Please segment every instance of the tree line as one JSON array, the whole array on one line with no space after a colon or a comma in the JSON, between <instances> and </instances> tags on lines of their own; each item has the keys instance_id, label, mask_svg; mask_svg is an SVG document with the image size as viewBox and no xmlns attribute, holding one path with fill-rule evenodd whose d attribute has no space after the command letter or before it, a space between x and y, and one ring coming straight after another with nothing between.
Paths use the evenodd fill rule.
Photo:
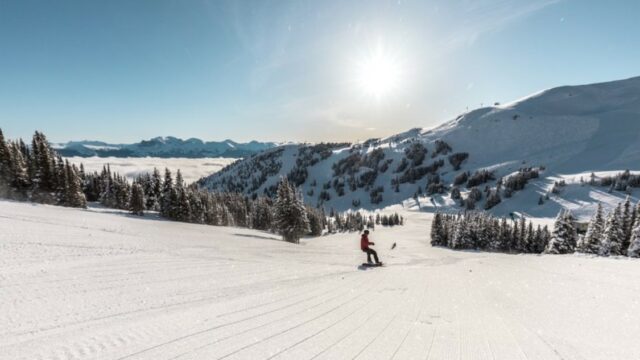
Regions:
<instances>
[{"instance_id":1,"label":"tree line","mask_svg":"<svg viewBox=\"0 0 640 360\"><path fill-rule=\"evenodd\" d=\"M435 246L442 246L454 249L468 249L524 253L542 253L550 242L551 235L547 227L538 226L534 228L533 223L521 217L518 221L509 221L505 218L500 219L485 212L468 211L463 213L453 214L435 213L431 228L431 244Z\"/></svg>"},{"instance_id":2,"label":"tree line","mask_svg":"<svg viewBox=\"0 0 640 360\"><path fill-rule=\"evenodd\" d=\"M442 246L454 249L469 249L525 253L567 254L577 252L602 256L619 256L640 257L640 203L633 207L628 197L624 203L619 204L605 216L600 203L595 213L589 222L585 235L578 234L576 220L569 210L561 210L555 220L551 232L546 226L542 227L539 225L534 229L533 223L522 218L516 221L509 221L505 218L494 217L485 212L468 212L456 214L435 213L431 229L431 245Z\"/></svg>"},{"instance_id":3,"label":"tree line","mask_svg":"<svg viewBox=\"0 0 640 360\"><path fill-rule=\"evenodd\" d=\"M22 201L27 201L72 207L86 207L86 200L82 190L80 171L76 166L63 159L55 153L48 143L44 134L37 132L33 135L31 146L27 146L21 139L16 141L7 141L0 129L0 197Z\"/></svg>"}]
</instances>

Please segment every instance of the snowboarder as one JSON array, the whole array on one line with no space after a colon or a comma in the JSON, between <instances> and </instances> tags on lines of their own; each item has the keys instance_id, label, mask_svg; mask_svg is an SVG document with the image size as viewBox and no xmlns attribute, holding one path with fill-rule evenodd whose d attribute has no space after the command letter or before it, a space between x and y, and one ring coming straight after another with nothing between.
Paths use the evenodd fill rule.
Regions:
<instances>
[{"instance_id":1,"label":"snowboarder","mask_svg":"<svg viewBox=\"0 0 640 360\"><path fill-rule=\"evenodd\" d=\"M361 250L367 254L368 263L370 264L377 265L382 265L382 264L379 260L376 251L368 247L371 245L376 245L372 242L370 242L368 238L369 230L365 230L361 237ZM371 258L372 254L375 260L375 264L374 261L373 263Z\"/></svg>"}]
</instances>

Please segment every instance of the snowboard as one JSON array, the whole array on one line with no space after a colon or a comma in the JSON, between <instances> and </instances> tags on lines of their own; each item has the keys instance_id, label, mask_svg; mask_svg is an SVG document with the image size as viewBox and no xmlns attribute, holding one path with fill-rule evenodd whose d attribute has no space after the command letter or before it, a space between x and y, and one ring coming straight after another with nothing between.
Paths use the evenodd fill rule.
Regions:
<instances>
[{"instance_id":1,"label":"snowboard","mask_svg":"<svg viewBox=\"0 0 640 360\"><path fill-rule=\"evenodd\" d=\"M384 266L384 263L374 264L376 263L362 263L362 266L365 267L380 267Z\"/></svg>"}]
</instances>

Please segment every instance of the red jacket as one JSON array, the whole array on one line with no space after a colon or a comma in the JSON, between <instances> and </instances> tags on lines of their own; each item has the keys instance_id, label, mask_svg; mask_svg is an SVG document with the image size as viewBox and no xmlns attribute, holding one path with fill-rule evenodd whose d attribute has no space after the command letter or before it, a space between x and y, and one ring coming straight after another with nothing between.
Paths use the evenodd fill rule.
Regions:
<instances>
[{"instance_id":1,"label":"red jacket","mask_svg":"<svg viewBox=\"0 0 640 360\"><path fill-rule=\"evenodd\" d=\"M368 235L366 234L362 234L361 239L361 250L363 250L363 251L369 248L369 244Z\"/></svg>"}]
</instances>

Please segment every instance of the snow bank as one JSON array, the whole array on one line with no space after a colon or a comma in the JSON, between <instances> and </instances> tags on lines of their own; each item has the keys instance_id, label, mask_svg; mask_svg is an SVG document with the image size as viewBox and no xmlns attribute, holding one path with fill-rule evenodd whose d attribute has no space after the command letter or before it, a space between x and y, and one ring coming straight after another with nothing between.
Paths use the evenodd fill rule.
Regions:
<instances>
[{"instance_id":1,"label":"snow bank","mask_svg":"<svg viewBox=\"0 0 640 360\"><path fill-rule=\"evenodd\" d=\"M640 261L629 259L593 258L582 256L530 256L451 251L428 246L429 214L405 212L406 226L373 231L371 238L388 267L364 270L357 267L366 258L358 249L358 234L344 234L307 240L298 246L280 241L275 235L250 230L193 225L123 215L0 201L0 359L363 359L640 359L637 337L640 331Z\"/></svg>"}]
</instances>

